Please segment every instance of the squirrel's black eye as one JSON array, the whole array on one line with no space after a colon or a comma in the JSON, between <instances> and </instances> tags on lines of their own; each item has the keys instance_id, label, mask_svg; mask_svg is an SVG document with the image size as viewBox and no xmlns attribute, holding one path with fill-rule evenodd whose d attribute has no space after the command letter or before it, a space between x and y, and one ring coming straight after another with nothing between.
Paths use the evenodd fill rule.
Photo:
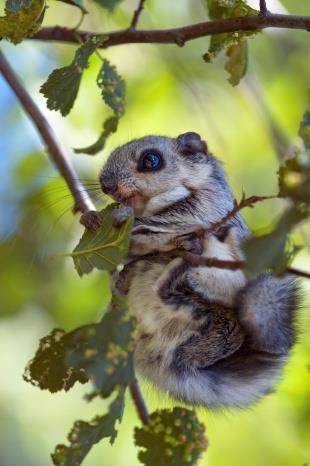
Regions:
<instances>
[{"instance_id":1,"label":"squirrel's black eye","mask_svg":"<svg viewBox=\"0 0 310 466\"><path fill-rule=\"evenodd\" d=\"M162 167L162 156L158 153L154 151L150 151L145 153L141 156L139 163L139 170L142 171L153 171L157 170Z\"/></svg>"}]
</instances>

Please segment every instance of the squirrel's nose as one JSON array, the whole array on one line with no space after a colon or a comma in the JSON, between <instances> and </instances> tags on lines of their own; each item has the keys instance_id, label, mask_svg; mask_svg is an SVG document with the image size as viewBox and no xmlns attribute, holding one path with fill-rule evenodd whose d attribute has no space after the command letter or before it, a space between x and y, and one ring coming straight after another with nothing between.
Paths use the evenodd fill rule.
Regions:
<instances>
[{"instance_id":1,"label":"squirrel's nose","mask_svg":"<svg viewBox=\"0 0 310 466\"><path fill-rule=\"evenodd\" d=\"M110 177L101 176L100 179L100 183L102 191L106 194L111 195L117 191L117 183Z\"/></svg>"}]
</instances>

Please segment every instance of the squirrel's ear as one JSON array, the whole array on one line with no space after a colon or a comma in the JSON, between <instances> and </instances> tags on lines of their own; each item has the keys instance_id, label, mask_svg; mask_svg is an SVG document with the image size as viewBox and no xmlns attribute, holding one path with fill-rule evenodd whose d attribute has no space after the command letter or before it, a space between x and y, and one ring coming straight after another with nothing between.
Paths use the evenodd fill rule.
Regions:
<instances>
[{"instance_id":1,"label":"squirrel's ear","mask_svg":"<svg viewBox=\"0 0 310 466\"><path fill-rule=\"evenodd\" d=\"M178 149L182 154L187 155L193 155L197 153L201 153L208 154L207 144L201 139L200 135L194 132L187 132L178 136L176 139L178 145Z\"/></svg>"}]
</instances>

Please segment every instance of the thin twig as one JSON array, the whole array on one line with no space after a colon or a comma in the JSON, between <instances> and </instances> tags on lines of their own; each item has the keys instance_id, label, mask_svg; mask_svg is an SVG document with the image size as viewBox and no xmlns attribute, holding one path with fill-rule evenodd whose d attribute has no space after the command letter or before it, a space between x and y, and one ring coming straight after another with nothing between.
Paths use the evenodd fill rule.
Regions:
<instances>
[{"instance_id":1,"label":"thin twig","mask_svg":"<svg viewBox=\"0 0 310 466\"><path fill-rule=\"evenodd\" d=\"M296 268L289 267L286 269L287 273L295 275L301 277L305 278L310 279L310 272L307 272L296 269Z\"/></svg>"},{"instance_id":2,"label":"thin twig","mask_svg":"<svg viewBox=\"0 0 310 466\"><path fill-rule=\"evenodd\" d=\"M24 109L28 114L36 127L46 147L48 153L51 160L65 180L71 192L75 202L74 211L85 212L91 210L95 210L93 203L83 185L79 179L73 167L60 143L48 122L40 110L26 90L22 85L0 49L0 71L22 105Z\"/></svg>"},{"instance_id":3,"label":"thin twig","mask_svg":"<svg viewBox=\"0 0 310 466\"><path fill-rule=\"evenodd\" d=\"M259 2L260 8L260 13L262 16L266 16L268 13L266 2L266 0L260 0L260 4Z\"/></svg>"},{"instance_id":4,"label":"thin twig","mask_svg":"<svg viewBox=\"0 0 310 466\"><path fill-rule=\"evenodd\" d=\"M134 380L130 385L130 390L131 396L135 404L138 415L143 424L148 424L150 416L142 394L139 386L137 380Z\"/></svg>"},{"instance_id":5,"label":"thin twig","mask_svg":"<svg viewBox=\"0 0 310 466\"><path fill-rule=\"evenodd\" d=\"M261 202L266 200L278 198L278 195L260 196L251 196L247 198L246 197L244 192L241 200L238 202L235 198L233 208L222 218L217 222L211 224L211 226L206 229L202 229L197 231L197 237L201 236L206 237L216 233L219 229L227 224L229 220L236 216L239 211L246 207L252 208L256 203Z\"/></svg>"},{"instance_id":6,"label":"thin twig","mask_svg":"<svg viewBox=\"0 0 310 466\"><path fill-rule=\"evenodd\" d=\"M137 8L134 12L133 16L129 29L134 30L136 29L140 16L143 10L144 6L146 0L139 0L139 3Z\"/></svg>"},{"instance_id":7,"label":"thin twig","mask_svg":"<svg viewBox=\"0 0 310 466\"><path fill-rule=\"evenodd\" d=\"M310 30L310 16L298 16L278 14L274 14L269 12L268 15L255 15L224 19L213 21L208 21L183 27L161 30L143 30L125 29L117 31L101 33L108 37L101 45L102 49L117 45L137 43L154 43L183 45L188 41L203 37L225 32L246 31L268 28L272 27L277 28ZM75 34L78 34L83 41L99 34L87 31L74 31L75 35L70 29L56 26L57 27L44 28L29 39L33 40L54 41L74 43L78 42Z\"/></svg>"}]
</instances>

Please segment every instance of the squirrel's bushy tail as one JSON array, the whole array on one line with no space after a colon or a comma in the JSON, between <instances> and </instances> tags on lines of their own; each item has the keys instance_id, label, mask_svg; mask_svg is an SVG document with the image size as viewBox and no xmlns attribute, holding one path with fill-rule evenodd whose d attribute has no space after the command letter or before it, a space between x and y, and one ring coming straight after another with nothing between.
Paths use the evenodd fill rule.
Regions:
<instances>
[{"instance_id":1,"label":"squirrel's bushy tail","mask_svg":"<svg viewBox=\"0 0 310 466\"><path fill-rule=\"evenodd\" d=\"M298 292L298 286L295 280L289 277L277 278L267 274L262 274L256 279L248 283L238 294L236 301L236 308L239 316L239 320L246 333L246 337L243 345L237 352L207 368L200 370L193 395L193 402L210 406L243 406L249 404L265 394L272 391L280 375L282 367L295 340L295 321L296 311L299 307ZM187 385L187 395L190 391L190 380Z\"/></svg>"}]
</instances>

